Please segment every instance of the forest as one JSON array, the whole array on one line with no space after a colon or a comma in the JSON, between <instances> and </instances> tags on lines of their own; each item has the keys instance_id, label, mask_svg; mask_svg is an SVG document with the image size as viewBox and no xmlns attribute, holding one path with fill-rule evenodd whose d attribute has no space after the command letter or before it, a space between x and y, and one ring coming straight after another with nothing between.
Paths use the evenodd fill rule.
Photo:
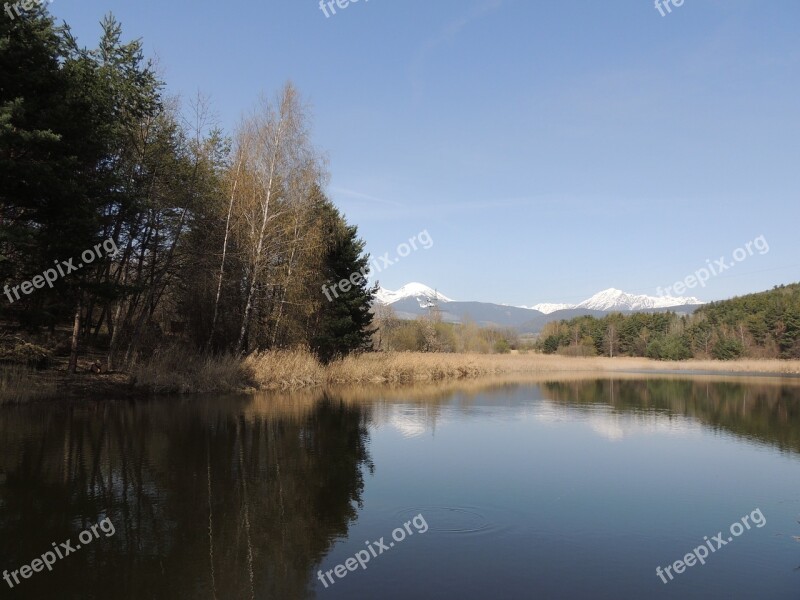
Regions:
<instances>
[{"instance_id":1,"label":"forest","mask_svg":"<svg viewBox=\"0 0 800 600\"><path fill-rule=\"evenodd\" d=\"M126 369L176 340L189 352L244 355L261 350L304 347L323 361L371 346L370 307L374 291L364 279L329 301L322 295L323 286L369 268L363 240L323 192L328 178L325 155L311 143L310 109L293 83L286 83L275 96L258 98L233 133L223 132L216 122L211 102L201 95L188 99L170 97L154 63L145 57L141 40L126 41L121 24L110 14L102 21L96 48L81 47L67 25L57 26L43 7L33 6L22 19L0 19L0 280L5 288L2 300L3 357L27 352L31 356L63 356L73 374L89 348L102 370Z\"/></svg>"},{"instance_id":2,"label":"forest","mask_svg":"<svg viewBox=\"0 0 800 600\"><path fill-rule=\"evenodd\" d=\"M719 360L731 360L741 358L771 358L794 359L800 358L800 283L776 287L772 290L707 304L690 316L668 313L655 313L611 314L600 319L588 316L547 324L536 345L543 353L581 356L634 356L665 360L682 360L692 358L711 358Z\"/></svg>"},{"instance_id":3,"label":"forest","mask_svg":"<svg viewBox=\"0 0 800 600\"><path fill-rule=\"evenodd\" d=\"M131 375L132 383L152 391L240 390L273 385L300 386L324 380L362 381L376 363L350 364L351 374L321 373L318 367L366 350L425 353L401 368L389 359L381 371L386 381L447 377L499 368L493 363L478 368L466 358L460 368L443 367L433 355L537 351L568 356L636 356L662 360L764 358L800 359L800 286L793 285L705 306L691 316L663 313L613 314L600 319L588 316L546 325L536 341L503 329L443 321L438 307L413 322L396 318L390 308L373 302L377 286L369 284L370 260L358 231L324 193L330 177L325 153L313 144L311 107L291 81L255 100L232 132L223 131L215 118L212 100L200 94L188 99L171 96L155 62L146 58L142 40L125 38L121 24L110 14L101 21L95 47L81 46L67 25L57 25L42 6L32 6L24 19L0 19L0 387L21 398L30 394L31 368L55 367L58 372ZM59 389L51 380L46 395ZM287 373L276 384L275 372ZM325 294L334 285L339 293Z\"/></svg>"}]
</instances>

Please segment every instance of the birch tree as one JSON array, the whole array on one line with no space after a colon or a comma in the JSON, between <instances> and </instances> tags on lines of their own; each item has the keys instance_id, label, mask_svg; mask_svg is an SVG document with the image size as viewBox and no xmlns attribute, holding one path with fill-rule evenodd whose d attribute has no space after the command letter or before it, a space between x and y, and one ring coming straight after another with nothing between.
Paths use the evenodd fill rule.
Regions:
<instances>
[{"instance_id":1,"label":"birch tree","mask_svg":"<svg viewBox=\"0 0 800 600\"><path fill-rule=\"evenodd\" d=\"M244 259L245 269L243 280L244 295L241 324L235 351L241 353L246 350L246 337L252 324L256 303L256 290L266 288L270 262L278 253L275 222L281 215L280 206L285 204L286 197L299 178L306 177L316 158L308 139L306 112L296 88L290 83L285 86L275 102L262 102L257 113L247 120L240 129L238 143L242 153L242 172L241 185L234 201L234 213L239 224L234 230Z\"/></svg>"}]
</instances>

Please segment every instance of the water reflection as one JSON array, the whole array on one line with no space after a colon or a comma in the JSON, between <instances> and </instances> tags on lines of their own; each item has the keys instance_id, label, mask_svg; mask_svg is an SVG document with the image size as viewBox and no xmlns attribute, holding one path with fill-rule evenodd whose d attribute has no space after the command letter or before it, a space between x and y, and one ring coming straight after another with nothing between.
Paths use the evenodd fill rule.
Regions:
<instances>
[{"instance_id":1,"label":"water reflection","mask_svg":"<svg viewBox=\"0 0 800 600\"><path fill-rule=\"evenodd\" d=\"M574 407L610 406L616 415L637 415L638 419L663 430L690 429L701 423L717 430L778 447L782 450L800 453L800 390L796 383L778 380L748 382L652 379L648 380L604 380L543 383L543 388L547 397L562 404ZM612 428L615 421L606 419L605 424Z\"/></svg>"},{"instance_id":2,"label":"water reflection","mask_svg":"<svg viewBox=\"0 0 800 600\"><path fill-rule=\"evenodd\" d=\"M2 568L17 568L104 515L109 515L118 533L66 558L52 573L36 574L14 590L21 597L63 597L88 598L301 598L309 596L308 573L325 555L334 539L345 536L360 504L365 470L372 468L367 451L367 412L364 407L324 395L290 402L263 399L140 404L107 403L53 408L50 404L4 411L0 426L3 451L0 464L6 482L0 486L0 560Z\"/></svg>"},{"instance_id":3,"label":"water reflection","mask_svg":"<svg viewBox=\"0 0 800 600\"><path fill-rule=\"evenodd\" d=\"M460 572L492 572L509 597L530 597L538 590L568 597L610 596L623 589L651 595L650 566L685 547L685 541L657 525L664 514L683 526L686 540L718 522L717 509L740 486L748 495L747 510L764 501L772 523L787 517L800 499L792 494L786 475L755 481L760 473L793 473L800 448L800 385L794 380L620 376L611 380L583 374L557 380L542 375L525 381L490 380L409 388L360 388L250 397L30 405L0 409L0 569L16 569L101 519L110 517L117 531L59 562L52 573L37 573L8 594L21 598L207 598L300 599L317 595L316 570L362 548L364 539L390 531L410 515L424 512L432 533L374 568L324 591L326 598L367 597L379 584L381 598L405 597L444 585L451 597L487 597L491 581L460 579ZM702 465L687 460L675 471L671 456L691 446L719 478L713 489L704 485ZM617 572L598 588L569 577L576 554L593 572ZM785 550L766 537L753 539L753 555L779 560ZM697 597L711 589L730 591L744 583L719 584L709 568L704 587L692 588L684 597ZM728 459L720 456L715 434L730 436L741 456ZM781 449L783 462L746 452L764 446ZM749 458L749 488L737 468L743 455ZM513 547L520 566L513 571L501 560ZM734 573L745 564L719 562ZM781 541L796 532L781 524ZM650 476L651 496L638 486ZM788 582L776 579L772 589L783 590ZM771 495L761 496L766 481Z\"/></svg>"}]
</instances>

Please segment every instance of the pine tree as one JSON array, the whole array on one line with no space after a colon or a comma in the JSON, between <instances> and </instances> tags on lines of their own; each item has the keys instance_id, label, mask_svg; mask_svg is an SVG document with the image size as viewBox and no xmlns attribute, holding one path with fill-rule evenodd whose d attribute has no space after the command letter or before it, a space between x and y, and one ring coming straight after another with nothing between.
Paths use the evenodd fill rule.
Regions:
<instances>
[{"instance_id":1,"label":"pine tree","mask_svg":"<svg viewBox=\"0 0 800 600\"><path fill-rule=\"evenodd\" d=\"M99 208L104 189L101 165L108 154L108 136L104 124L108 116L102 96L102 83L91 66L78 53L67 30L54 28L52 20L43 10L33 10L24 18L2 21L0 27L0 191L0 277L14 285L72 257L78 264L81 251L90 249L99 241L100 219ZM84 295L88 269L59 279L54 290L45 289L22 299L13 307L20 321L33 328L41 324L53 324L76 312Z\"/></svg>"},{"instance_id":2,"label":"pine tree","mask_svg":"<svg viewBox=\"0 0 800 600\"><path fill-rule=\"evenodd\" d=\"M340 231L333 243L326 258L326 273L329 279L328 287L320 293L325 293L325 300L322 304L317 332L313 339L312 346L319 358L324 362L355 352L364 351L371 347L371 338L376 329L371 328L373 317L371 307L377 286L370 287L367 279L369 272L369 254L363 254L365 242L358 238L357 227L348 225L342 221L339 227Z\"/></svg>"}]
</instances>

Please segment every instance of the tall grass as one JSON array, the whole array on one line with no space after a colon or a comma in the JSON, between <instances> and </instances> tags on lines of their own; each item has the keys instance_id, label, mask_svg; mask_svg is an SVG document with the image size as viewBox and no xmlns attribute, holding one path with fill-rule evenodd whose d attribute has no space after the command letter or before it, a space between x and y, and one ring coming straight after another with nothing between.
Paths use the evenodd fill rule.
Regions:
<instances>
[{"instance_id":1,"label":"tall grass","mask_svg":"<svg viewBox=\"0 0 800 600\"><path fill-rule=\"evenodd\" d=\"M559 373L652 372L707 371L723 373L751 373L800 374L800 361L761 360L660 362L642 358L569 357L534 354L489 355L481 354L407 353L375 353L351 356L323 365L307 350L292 350L256 353L244 358L229 356L198 356L176 348L156 353L150 360L136 366L132 372L132 384L154 393L182 393L244 391L256 389L271 390L288 390L340 384L402 384L461 380L498 375Z\"/></svg>"},{"instance_id":2,"label":"tall grass","mask_svg":"<svg viewBox=\"0 0 800 600\"><path fill-rule=\"evenodd\" d=\"M33 400L56 396L57 391L57 384L52 378L42 375L42 372L32 368L20 365L1 365L0 370L0 404L15 403L21 403Z\"/></svg>"},{"instance_id":3,"label":"tall grass","mask_svg":"<svg viewBox=\"0 0 800 600\"><path fill-rule=\"evenodd\" d=\"M248 375L259 389L293 389L316 386L326 383L326 369L316 358L312 353L304 350L282 350L278 351L255 353L250 355L244 359L243 365L247 371Z\"/></svg>"},{"instance_id":4,"label":"tall grass","mask_svg":"<svg viewBox=\"0 0 800 600\"><path fill-rule=\"evenodd\" d=\"M333 384L352 383L408 383L420 381L438 381L471 378L502 373L507 369L503 365L511 366L512 362L505 362L504 357L472 354L402 353L380 353L348 357L330 364L327 370L327 383Z\"/></svg>"},{"instance_id":5,"label":"tall grass","mask_svg":"<svg viewBox=\"0 0 800 600\"><path fill-rule=\"evenodd\" d=\"M146 361L137 363L130 371L131 382L133 386L155 394L247 391L253 387L248 371L241 360L230 355L212 356L196 354L178 347L172 347L158 351Z\"/></svg>"}]
</instances>

